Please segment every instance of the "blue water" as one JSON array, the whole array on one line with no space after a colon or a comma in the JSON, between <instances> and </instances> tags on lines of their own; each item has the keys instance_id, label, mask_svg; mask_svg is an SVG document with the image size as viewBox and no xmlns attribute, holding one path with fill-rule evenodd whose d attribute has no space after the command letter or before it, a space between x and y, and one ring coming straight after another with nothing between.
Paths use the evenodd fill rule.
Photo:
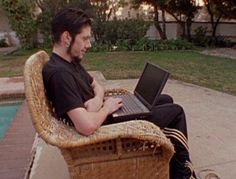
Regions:
<instances>
[{"instance_id":1,"label":"blue water","mask_svg":"<svg viewBox=\"0 0 236 179\"><path fill-rule=\"evenodd\" d=\"M16 103L12 104L0 104L0 143L1 141L4 137L6 132L13 120L18 110L20 105L22 104L20 103Z\"/></svg>"}]
</instances>

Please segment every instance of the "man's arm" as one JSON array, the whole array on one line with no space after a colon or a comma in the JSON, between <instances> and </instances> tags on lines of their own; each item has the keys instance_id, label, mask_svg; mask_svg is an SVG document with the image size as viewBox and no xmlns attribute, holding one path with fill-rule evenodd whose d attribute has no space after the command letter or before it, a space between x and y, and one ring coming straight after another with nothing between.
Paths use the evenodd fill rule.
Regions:
<instances>
[{"instance_id":1,"label":"man's arm","mask_svg":"<svg viewBox=\"0 0 236 179\"><path fill-rule=\"evenodd\" d=\"M84 108L76 108L72 110L71 110L67 113L70 118L72 121L77 131L82 134L88 136L86 135L90 135L95 132L94 131L98 129L107 117L110 114L119 109L122 105L122 100L119 98L108 98L104 103L104 105L96 112L90 112Z\"/></svg>"},{"instance_id":2,"label":"man's arm","mask_svg":"<svg viewBox=\"0 0 236 179\"><path fill-rule=\"evenodd\" d=\"M103 104L104 94L104 90L102 86L95 80L94 79L91 85L94 91L95 95L95 97L85 102L84 104L87 110L91 112L96 112L100 110Z\"/></svg>"}]
</instances>

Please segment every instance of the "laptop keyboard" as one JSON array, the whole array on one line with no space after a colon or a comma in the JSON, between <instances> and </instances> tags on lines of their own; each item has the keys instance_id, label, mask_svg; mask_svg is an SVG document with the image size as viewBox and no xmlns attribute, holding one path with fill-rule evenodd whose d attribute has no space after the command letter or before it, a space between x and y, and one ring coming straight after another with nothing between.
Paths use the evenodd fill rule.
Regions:
<instances>
[{"instance_id":1,"label":"laptop keyboard","mask_svg":"<svg viewBox=\"0 0 236 179\"><path fill-rule=\"evenodd\" d=\"M137 98L133 95L131 95L127 94L129 95L124 95L118 96L116 97L122 98L123 104L124 104L122 108L121 108L117 111L116 112L117 115L131 114L136 113L148 112L149 111Z\"/></svg>"}]
</instances>

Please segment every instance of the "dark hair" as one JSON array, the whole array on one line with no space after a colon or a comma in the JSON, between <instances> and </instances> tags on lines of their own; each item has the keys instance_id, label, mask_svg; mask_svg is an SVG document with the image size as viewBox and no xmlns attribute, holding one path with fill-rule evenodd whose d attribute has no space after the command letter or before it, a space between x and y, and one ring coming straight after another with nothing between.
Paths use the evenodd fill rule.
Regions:
<instances>
[{"instance_id":1,"label":"dark hair","mask_svg":"<svg viewBox=\"0 0 236 179\"><path fill-rule=\"evenodd\" d=\"M56 43L60 41L60 37L63 32L68 31L70 34L72 38L72 42L73 44L76 35L81 32L82 27L87 26L87 25L91 26L92 22L91 18L86 14L83 10L75 8L66 8L56 14L56 15L53 19L51 25L52 39L53 43Z\"/></svg>"}]
</instances>

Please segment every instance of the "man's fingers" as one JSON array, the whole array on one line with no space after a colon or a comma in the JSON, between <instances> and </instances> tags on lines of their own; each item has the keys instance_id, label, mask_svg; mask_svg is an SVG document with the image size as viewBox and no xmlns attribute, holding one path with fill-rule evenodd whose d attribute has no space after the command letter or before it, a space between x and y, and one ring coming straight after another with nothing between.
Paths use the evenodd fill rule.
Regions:
<instances>
[{"instance_id":1,"label":"man's fingers","mask_svg":"<svg viewBox=\"0 0 236 179\"><path fill-rule=\"evenodd\" d=\"M85 107L89 106L88 105L88 101L87 101L84 103Z\"/></svg>"},{"instance_id":2,"label":"man's fingers","mask_svg":"<svg viewBox=\"0 0 236 179\"><path fill-rule=\"evenodd\" d=\"M120 109L123 105L123 103L120 103L118 105Z\"/></svg>"},{"instance_id":3,"label":"man's fingers","mask_svg":"<svg viewBox=\"0 0 236 179\"><path fill-rule=\"evenodd\" d=\"M118 103L122 103L122 98L115 98Z\"/></svg>"}]
</instances>

